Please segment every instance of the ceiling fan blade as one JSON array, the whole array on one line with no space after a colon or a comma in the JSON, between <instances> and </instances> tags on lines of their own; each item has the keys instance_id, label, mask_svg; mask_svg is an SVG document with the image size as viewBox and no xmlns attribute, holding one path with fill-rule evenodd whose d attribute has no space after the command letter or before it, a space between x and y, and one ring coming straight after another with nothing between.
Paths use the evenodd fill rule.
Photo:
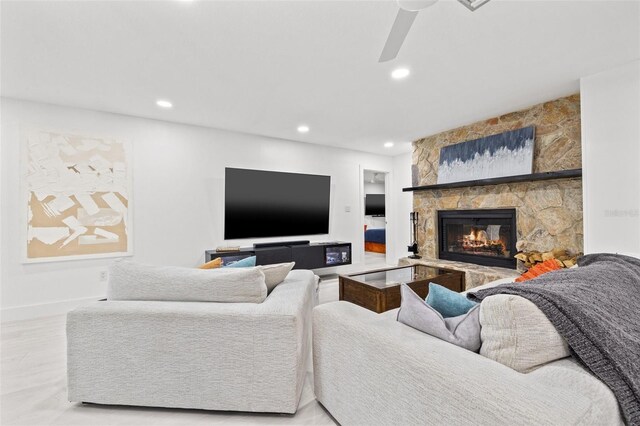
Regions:
<instances>
[{"instance_id":1,"label":"ceiling fan blade","mask_svg":"<svg viewBox=\"0 0 640 426\"><path fill-rule=\"evenodd\" d=\"M491 0L457 0L470 10L473 11L477 10L479 8Z\"/></svg>"},{"instance_id":2,"label":"ceiling fan blade","mask_svg":"<svg viewBox=\"0 0 640 426\"><path fill-rule=\"evenodd\" d=\"M419 11L408 11L400 8L394 22L391 30L378 62L385 62L396 58L403 43Z\"/></svg>"}]
</instances>

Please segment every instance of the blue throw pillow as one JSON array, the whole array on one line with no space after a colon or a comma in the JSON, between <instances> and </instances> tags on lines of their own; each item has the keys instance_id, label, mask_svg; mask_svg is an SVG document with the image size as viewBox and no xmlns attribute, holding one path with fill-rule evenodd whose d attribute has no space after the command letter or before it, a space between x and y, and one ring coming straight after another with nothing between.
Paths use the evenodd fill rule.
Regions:
<instances>
[{"instance_id":1,"label":"blue throw pillow","mask_svg":"<svg viewBox=\"0 0 640 426\"><path fill-rule=\"evenodd\" d=\"M470 300L464 295L448 289L440 285L433 283L429 283L429 291L425 302L441 314L445 318L460 316L466 313L477 304L477 303Z\"/></svg>"},{"instance_id":2,"label":"blue throw pillow","mask_svg":"<svg viewBox=\"0 0 640 426\"><path fill-rule=\"evenodd\" d=\"M251 256L238 261L232 264L225 266L226 267L231 268L235 268L252 267L256 266L256 256Z\"/></svg>"}]
</instances>

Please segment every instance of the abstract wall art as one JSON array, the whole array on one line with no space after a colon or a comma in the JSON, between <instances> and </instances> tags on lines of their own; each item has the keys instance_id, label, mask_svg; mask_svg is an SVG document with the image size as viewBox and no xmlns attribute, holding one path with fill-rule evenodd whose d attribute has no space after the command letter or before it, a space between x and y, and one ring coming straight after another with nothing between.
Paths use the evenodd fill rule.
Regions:
<instances>
[{"instance_id":1,"label":"abstract wall art","mask_svg":"<svg viewBox=\"0 0 640 426\"><path fill-rule=\"evenodd\" d=\"M132 183L130 151L127 143L109 138L91 137L48 130L32 130L24 133L26 168L23 178L25 187L27 224L26 229L26 262L36 262L132 255L132 224L131 195Z\"/></svg>"},{"instance_id":2,"label":"abstract wall art","mask_svg":"<svg viewBox=\"0 0 640 426\"><path fill-rule=\"evenodd\" d=\"M535 129L533 125L519 129L443 147L440 152L437 184L439 184L520 175L532 173L533 163Z\"/></svg>"}]
</instances>

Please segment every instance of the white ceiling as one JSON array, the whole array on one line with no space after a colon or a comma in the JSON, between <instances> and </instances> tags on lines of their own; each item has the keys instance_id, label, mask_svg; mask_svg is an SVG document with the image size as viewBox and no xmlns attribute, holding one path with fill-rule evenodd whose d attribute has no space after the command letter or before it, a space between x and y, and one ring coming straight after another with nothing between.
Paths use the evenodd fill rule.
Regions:
<instances>
[{"instance_id":1,"label":"white ceiling","mask_svg":"<svg viewBox=\"0 0 640 426\"><path fill-rule=\"evenodd\" d=\"M640 58L640 3L636 1L492 1L474 13L454 1L443 0L419 14L397 59L380 65L377 61L398 9L394 1L305 1L213 2L195 1L17 2L1 1L1 87L3 96L67 105L387 154L407 152L410 140L579 91L579 78ZM391 80L389 71L401 65L409 67L412 73L405 81ZM154 103L159 97L173 101L173 110L160 110ZM303 122L312 128L306 135L297 134L296 127ZM392 149L384 149L383 143L390 140L397 142Z\"/></svg>"}]
</instances>

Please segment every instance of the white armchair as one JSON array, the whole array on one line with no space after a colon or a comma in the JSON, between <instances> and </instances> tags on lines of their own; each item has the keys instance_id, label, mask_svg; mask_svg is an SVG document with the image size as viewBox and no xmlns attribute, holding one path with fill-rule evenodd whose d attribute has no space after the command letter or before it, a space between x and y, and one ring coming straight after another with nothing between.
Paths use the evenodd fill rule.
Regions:
<instances>
[{"instance_id":1,"label":"white armchair","mask_svg":"<svg viewBox=\"0 0 640 426\"><path fill-rule=\"evenodd\" d=\"M75 309L67 316L68 362L68 400L106 404L262 412L295 413L303 386L310 347L311 313L317 302L317 278L311 271L297 270L291 272L283 282L275 288L263 303L164 302L156 301L103 301Z\"/></svg>"}]
</instances>

